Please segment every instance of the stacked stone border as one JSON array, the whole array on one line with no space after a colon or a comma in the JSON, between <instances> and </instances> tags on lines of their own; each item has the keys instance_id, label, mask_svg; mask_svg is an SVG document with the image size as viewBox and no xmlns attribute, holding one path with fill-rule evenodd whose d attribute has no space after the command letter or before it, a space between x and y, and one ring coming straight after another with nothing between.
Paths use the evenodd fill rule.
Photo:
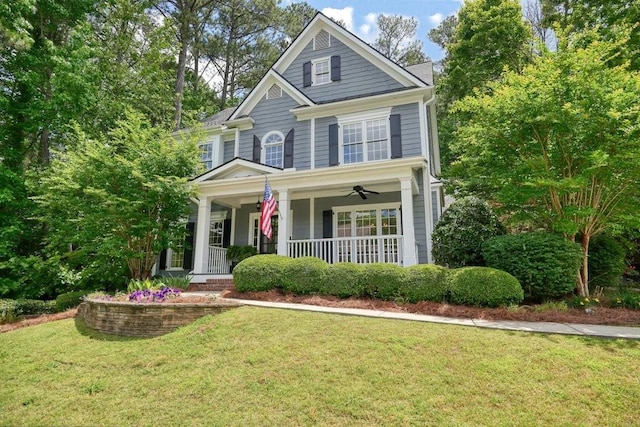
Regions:
<instances>
[{"instance_id":1,"label":"stacked stone border","mask_svg":"<svg viewBox=\"0 0 640 427\"><path fill-rule=\"evenodd\" d=\"M83 319L88 328L102 333L134 337L151 337L163 335L207 315L215 315L243 305L237 302L218 299L208 303L137 303L96 300L86 300L79 306L78 316Z\"/></svg>"}]
</instances>

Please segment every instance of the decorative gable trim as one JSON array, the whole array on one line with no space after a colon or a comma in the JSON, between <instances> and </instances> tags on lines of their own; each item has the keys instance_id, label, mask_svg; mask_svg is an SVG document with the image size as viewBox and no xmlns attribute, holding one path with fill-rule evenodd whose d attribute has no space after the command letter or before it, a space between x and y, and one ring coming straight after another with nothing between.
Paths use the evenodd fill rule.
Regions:
<instances>
[{"instance_id":1,"label":"decorative gable trim","mask_svg":"<svg viewBox=\"0 0 640 427\"><path fill-rule=\"evenodd\" d=\"M282 89L279 85L275 84L273 84L268 90L266 95L266 99L272 99L281 98L282 96Z\"/></svg>"},{"instance_id":2,"label":"decorative gable trim","mask_svg":"<svg viewBox=\"0 0 640 427\"><path fill-rule=\"evenodd\" d=\"M315 36L313 40L313 51L317 50L326 49L331 46L331 35L325 30L320 30Z\"/></svg>"},{"instance_id":3,"label":"decorative gable trim","mask_svg":"<svg viewBox=\"0 0 640 427\"><path fill-rule=\"evenodd\" d=\"M274 69L270 69L261 80L258 84L241 103L228 120L231 122L240 117L249 115L253 109L267 94L274 84L278 85L282 91L287 93L292 98L301 105L309 106L316 104L291 84L278 73Z\"/></svg>"},{"instance_id":4,"label":"decorative gable trim","mask_svg":"<svg viewBox=\"0 0 640 427\"><path fill-rule=\"evenodd\" d=\"M353 34L348 31L323 14L319 12L285 51L271 68L282 74L292 63L309 43L313 43L314 38L319 32L324 30L330 34L331 38L336 38L377 67L385 72L405 86L430 87L426 83L386 57Z\"/></svg>"},{"instance_id":5,"label":"decorative gable trim","mask_svg":"<svg viewBox=\"0 0 640 427\"><path fill-rule=\"evenodd\" d=\"M245 170L248 174L255 175L262 175L280 173L284 171L280 168L274 167L240 158L235 158L191 180L194 183L201 183L213 180L217 177L223 176L236 171Z\"/></svg>"}]
</instances>

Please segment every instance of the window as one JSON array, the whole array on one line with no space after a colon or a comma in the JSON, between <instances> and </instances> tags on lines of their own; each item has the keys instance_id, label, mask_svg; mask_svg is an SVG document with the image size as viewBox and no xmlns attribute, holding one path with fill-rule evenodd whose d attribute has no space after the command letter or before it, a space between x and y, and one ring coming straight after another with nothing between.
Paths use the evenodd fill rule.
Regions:
<instances>
[{"instance_id":1,"label":"window","mask_svg":"<svg viewBox=\"0 0 640 427\"><path fill-rule=\"evenodd\" d=\"M206 169L206 170L210 170L213 166L213 142L208 142L206 143L199 144L201 156L201 161Z\"/></svg>"},{"instance_id":2,"label":"window","mask_svg":"<svg viewBox=\"0 0 640 427\"><path fill-rule=\"evenodd\" d=\"M167 270L182 270L184 267L184 245L179 245L172 249L167 249Z\"/></svg>"},{"instance_id":3,"label":"window","mask_svg":"<svg viewBox=\"0 0 640 427\"><path fill-rule=\"evenodd\" d=\"M312 65L313 85L318 85L327 83L331 82L331 63L330 58L323 58L312 61Z\"/></svg>"},{"instance_id":4,"label":"window","mask_svg":"<svg viewBox=\"0 0 640 427\"><path fill-rule=\"evenodd\" d=\"M218 247L223 247L224 235L224 219L211 219L210 225L209 242L209 246Z\"/></svg>"},{"instance_id":5,"label":"window","mask_svg":"<svg viewBox=\"0 0 640 427\"><path fill-rule=\"evenodd\" d=\"M263 139L264 154L264 158L262 163L270 166L282 168L283 166L283 154L284 138L283 134L277 131L273 131L265 135Z\"/></svg>"},{"instance_id":6,"label":"window","mask_svg":"<svg viewBox=\"0 0 640 427\"><path fill-rule=\"evenodd\" d=\"M386 111L359 117L344 117L339 120L341 127L342 164L358 163L379 160L388 159L390 151L389 124L390 111Z\"/></svg>"}]
</instances>

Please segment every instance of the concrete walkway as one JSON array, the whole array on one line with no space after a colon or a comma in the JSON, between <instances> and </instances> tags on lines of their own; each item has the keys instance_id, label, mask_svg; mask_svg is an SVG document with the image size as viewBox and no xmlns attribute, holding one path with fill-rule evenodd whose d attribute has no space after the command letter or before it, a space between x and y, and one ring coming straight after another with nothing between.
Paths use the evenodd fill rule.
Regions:
<instances>
[{"instance_id":1,"label":"concrete walkway","mask_svg":"<svg viewBox=\"0 0 640 427\"><path fill-rule=\"evenodd\" d=\"M640 327L609 326L601 325L575 324L543 322L499 321L493 321L477 319L461 319L437 316L364 309L328 307L294 303L270 302L249 300L229 299L246 305L273 308L298 310L347 315L353 315L378 318L406 320L475 327L516 331L600 337L613 338L640 339Z\"/></svg>"}]
</instances>

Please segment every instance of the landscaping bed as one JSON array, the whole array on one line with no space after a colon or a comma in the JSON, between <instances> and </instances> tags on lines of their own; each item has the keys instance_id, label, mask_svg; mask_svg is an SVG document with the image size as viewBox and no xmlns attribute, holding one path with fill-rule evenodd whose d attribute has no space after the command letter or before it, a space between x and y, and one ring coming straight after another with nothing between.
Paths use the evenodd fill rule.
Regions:
<instances>
[{"instance_id":1,"label":"landscaping bed","mask_svg":"<svg viewBox=\"0 0 640 427\"><path fill-rule=\"evenodd\" d=\"M601 325L640 326L640 311L620 308L596 307L590 307L587 312L583 309L569 308L562 310L549 308L544 305L526 305L515 308L492 308L472 307L438 303L426 301L417 303L402 303L370 299L349 298L345 299L329 296L310 295L298 296L283 293L278 290L274 290L259 292L238 292L234 290L227 290L222 293L220 297L266 301L295 303L346 308L356 308L433 315L448 317L491 320L500 320L542 322L571 323Z\"/></svg>"}]
</instances>

